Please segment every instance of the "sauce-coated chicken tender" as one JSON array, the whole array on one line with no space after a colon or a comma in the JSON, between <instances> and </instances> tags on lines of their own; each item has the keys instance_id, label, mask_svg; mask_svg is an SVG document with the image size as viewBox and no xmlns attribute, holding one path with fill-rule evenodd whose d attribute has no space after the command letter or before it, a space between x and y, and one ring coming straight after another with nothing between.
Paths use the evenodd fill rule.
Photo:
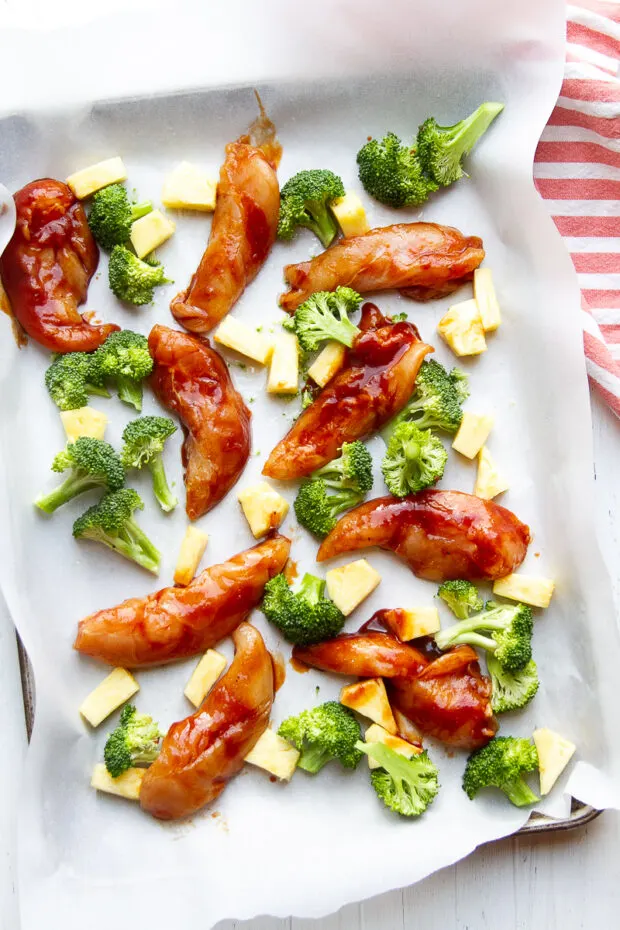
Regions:
<instances>
[{"instance_id":1,"label":"sauce-coated chicken tender","mask_svg":"<svg viewBox=\"0 0 620 930\"><path fill-rule=\"evenodd\" d=\"M177 819L191 815L220 795L229 780L243 767L245 759L267 727L274 698L274 676L272 659L259 632L251 624L244 623L234 632L235 656L230 668L210 692L197 712L171 726L164 739L160 755L147 771L143 780L140 795L141 807L159 819Z\"/></svg>"},{"instance_id":2,"label":"sauce-coated chicken tender","mask_svg":"<svg viewBox=\"0 0 620 930\"><path fill-rule=\"evenodd\" d=\"M155 365L149 383L159 400L180 417L185 433L182 455L185 468L186 512L191 521L197 519L217 504L238 480L249 458L251 439L250 422L251 414L232 382L227 366L221 356L205 341L157 324L149 335L149 349Z\"/></svg>"},{"instance_id":3,"label":"sauce-coated chicken tender","mask_svg":"<svg viewBox=\"0 0 620 930\"><path fill-rule=\"evenodd\" d=\"M94 350L102 344L110 333L120 328L113 324L92 325L78 313L78 307L86 300L88 285L98 265L99 251L88 225L83 207L66 184L52 179L41 179L29 183L14 195L17 215L15 233L0 259L0 275L15 319L29 336L47 349L59 353Z\"/></svg>"}]
</instances>

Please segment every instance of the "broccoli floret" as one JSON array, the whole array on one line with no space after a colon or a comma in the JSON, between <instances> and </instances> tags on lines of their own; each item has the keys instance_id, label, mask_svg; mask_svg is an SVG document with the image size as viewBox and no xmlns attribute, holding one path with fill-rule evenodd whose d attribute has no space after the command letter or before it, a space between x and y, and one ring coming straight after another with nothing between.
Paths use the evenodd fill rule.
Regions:
<instances>
[{"instance_id":1,"label":"broccoli floret","mask_svg":"<svg viewBox=\"0 0 620 930\"><path fill-rule=\"evenodd\" d=\"M389 132L382 140L373 139L365 144L356 155L360 180L366 192L385 205L397 208L409 206L417 206L425 202L431 192L437 190L437 184L424 174L422 167L416 155L415 146L406 146L395 133Z\"/></svg>"},{"instance_id":2,"label":"broccoli floret","mask_svg":"<svg viewBox=\"0 0 620 930\"><path fill-rule=\"evenodd\" d=\"M513 672L523 670L532 658L533 615L530 606L519 604L487 605L487 609L436 634L435 641L440 650L445 650L453 646L465 644L481 648L494 655L503 669Z\"/></svg>"},{"instance_id":3,"label":"broccoli floret","mask_svg":"<svg viewBox=\"0 0 620 930\"><path fill-rule=\"evenodd\" d=\"M417 378L414 392L405 406L396 417L392 419L382 431L382 435L387 445L396 426L403 421L412 421L419 429L440 429L449 433L456 433L463 418L462 404L469 395L467 375L455 368L450 373L436 360L430 360L423 363Z\"/></svg>"},{"instance_id":4,"label":"broccoli floret","mask_svg":"<svg viewBox=\"0 0 620 930\"><path fill-rule=\"evenodd\" d=\"M137 713L135 705L126 705L121 713L119 724L109 735L104 748L104 760L107 771L114 778L118 777L129 768L137 764L151 764L159 755L163 736L158 725L149 715Z\"/></svg>"},{"instance_id":5,"label":"broccoli floret","mask_svg":"<svg viewBox=\"0 0 620 930\"><path fill-rule=\"evenodd\" d=\"M314 472L312 477L321 477L328 487L340 490L350 488L363 494L371 490L373 485L372 466L372 458L365 444L359 440L351 443L344 443L341 448L340 456Z\"/></svg>"},{"instance_id":6,"label":"broccoli floret","mask_svg":"<svg viewBox=\"0 0 620 930\"><path fill-rule=\"evenodd\" d=\"M129 239L132 225L134 221L152 211L152 205L149 201L138 204L130 203L125 188L120 184L114 184L106 187L94 194L88 219L89 227L99 245L106 250L111 250L116 245L126 243Z\"/></svg>"},{"instance_id":7,"label":"broccoli floret","mask_svg":"<svg viewBox=\"0 0 620 930\"><path fill-rule=\"evenodd\" d=\"M88 404L88 395L110 396L104 385L96 383L96 372L91 370L91 356L83 352L74 352L55 357L45 374L45 384L50 395L55 404L63 411L79 408Z\"/></svg>"},{"instance_id":8,"label":"broccoli floret","mask_svg":"<svg viewBox=\"0 0 620 930\"><path fill-rule=\"evenodd\" d=\"M328 170L316 169L301 171L286 182L280 191L280 208L278 228L278 237L287 240L292 239L298 226L306 227L313 231L326 249L338 234L338 225L329 207L332 202L346 193L340 177Z\"/></svg>"},{"instance_id":9,"label":"broccoli floret","mask_svg":"<svg viewBox=\"0 0 620 930\"><path fill-rule=\"evenodd\" d=\"M439 791L438 769L431 761L426 751L412 756L409 760L381 742L374 743L357 743L358 749L380 764L380 768L374 769L371 773L371 782L377 795L389 809L401 815L411 817L420 816L433 801Z\"/></svg>"},{"instance_id":10,"label":"broccoli floret","mask_svg":"<svg viewBox=\"0 0 620 930\"><path fill-rule=\"evenodd\" d=\"M67 502L85 492L95 489L104 489L115 492L125 484L125 472L121 460L110 444L102 440L90 437L80 437L73 442L68 444L64 450L56 455L51 465L52 471L59 472L70 470L70 474L62 484L48 494L39 496L35 502L36 506L46 513L50 514Z\"/></svg>"},{"instance_id":11,"label":"broccoli floret","mask_svg":"<svg viewBox=\"0 0 620 930\"><path fill-rule=\"evenodd\" d=\"M322 478L311 477L302 482L294 502L294 508L297 519L302 526L321 539L328 535L336 524L339 514L356 506L362 499L364 495L351 488L344 489L333 494L328 494L328 486Z\"/></svg>"},{"instance_id":12,"label":"broccoli floret","mask_svg":"<svg viewBox=\"0 0 620 930\"><path fill-rule=\"evenodd\" d=\"M310 645L336 636L344 627L344 616L337 606L331 601L324 597L325 581L310 574L304 574L299 590L293 591L289 586L284 574L279 574L266 583L261 609L269 621L274 624L288 641L296 645Z\"/></svg>"},{"instance_id":13,"label":"broccoli floret","mask_svg":"<svg viewBox=\"0 0 620 930\"><path fill-rule=\"evenodd\" d=\"M422 168L436 185L448 186L463 176L464 172L461 165L462 158L470 152L478 140L486 131L494 119L503 109L503 104L487 102L478 107L469 117L450 127L440 127L433 118L427 119L419 128L417 138L417 157Z\"/></svg>"},{"instance_id":14,"label":"broccoli floret","mask_svg":"<svg viewBox=\"0 0 620 930\"><path fill-rule=\"evenodd\" d=\"M532 659L519 671L507 671L493 654L487 654L487 668L492 681L492 710L498 714L521 709L531 702L539 689L539 681L536 663Z\"/></svg>"},{"instance_id":15,"label":"broccoli floret","mask_svg":"<svg viewBox=\"0 0 620 930\"><path fill-rule=\"evenodd\" d=\"M166 441L177 429L175 424L169 417L153 416L144 416L130 422L123 431L124 445L121 454L124 467L140 469L144 466L148 467L151 474L154 494L162 509L166 512L172 511L178 502L169 488L163 462L162 453Z\"/></svg>"},{"instance_id":16,"label":"broccoli floret","mask_svg":"<svg viewBox=\"0 0 620 930\"><path fill-rule=\"evenodd\" d=\"M484 605L476 587L472 582L463 579L445 581L438 589L438 596L443 599L454 615L461 620L467 619L472 612L480 611Z\"/></svg>"},{"instance_id":17,"label":"broccoli floret","mask_svg":"<svg viewBox=\"0 0 620 930\"><path fill-rule=\"evenodd\" d=\"M306 352L316 351L324 341L334 340L351 347L355 338L360 332L359 328L349 321L348 315L358 308L362 300L361 295L347 287L339 287L333 292L323 291L315 292L297 309L291 322L285 321L284 326L295 331L301 348Z\"/></svg>"},{"instance_id":18,"label":"broccoli floret","mask_svg":"<svg viewBox=\"0 0 620 930\"><path fill-rule=\"evenodd\" d=\"M471 754L467 762L463 778L463 788L471 801L483 788L494 787L504 792L512 803L519 807L528 806L539 800L526 783L523 777L524 773L533 772L538 768L538 756L536 748L527 739L512 737L495 737L485 746Z\"/></svg>"},{"instance_id":19,"label":"broccoli floret","mask_svg":"<svg viewBox=\"0 0 620 930\"><path fill-rule=\"evenodd\" d=\"M329 701L311 710L306 710L296 716L288 718L279 726L278 734L293 744L301 753L297 766L312 774L317 774L329 761L336 760L345 768L355 769L362 757L362 753L357 747L361 734L360 726L352 712L336 701Z\"/></svg>"},{"instance_id":20,"label":"broccoli floret","mask_svg":"<svg viewBox=\"0 0 620 930\"><path fill-rule=\"evenodd\" d=\"M421 430L413 422L401 422L395 428L390 438L382 464L382 472L389 491L398 498L417 492L434 484L442 477L447 459L447 453L440 440L429 430Z\"/></svg>"},{"instance_id":21,"label":"broccoli floret","mask_svg":"<svg viewBox=\"0 0 620 930\"><path fill-rule=\"evenodd\" d=\"M153 302L154 288L171 282L166 278L163 266L159 263L148 263L139 259L136 255L123 245L116 245L113 250L109 260L108 273L109 286L115 296L121 300L136 305L143 305Z\"/></svg>"},{"instance_id":22,"label":"broccoli floret","mask_svg":"<svg viewBox=\"0 0 620 930\"><path fill-rule=\"evenodd\" d=\"M301 393L301 410L303 411L313 403L315 398L314 393L312 388L307 386L308 387L304 387Z\"/></svg>"},{"instance_id":23,"label":"broccoli floret","mask_svg":"<svg viewBox=\"0 0 620 930\"><path fill-rule=\"evenodd\" d=\"M152 373L153 361L149 352L147 338L128 329L111 334L92 356L92 369L103 379L110 379L115 382L120 399L140 412L142 405L142 380Z\"/></svg>"},{"instance_id":24,"label":"broccoli floret","mask_svg":"<svg viewBox=\"0 0 620 930\"><path fill-rule=\"evenodd\" d=\"M90 508L76 520L73 526L73 534L75 538L85 538L104 544L126 558L135 562L155 574L159 572L160 553L133 518L134 511L145 507L136 490L125 488L114 492L106 494L98 504Z\"/></svg>"}]
</instances>

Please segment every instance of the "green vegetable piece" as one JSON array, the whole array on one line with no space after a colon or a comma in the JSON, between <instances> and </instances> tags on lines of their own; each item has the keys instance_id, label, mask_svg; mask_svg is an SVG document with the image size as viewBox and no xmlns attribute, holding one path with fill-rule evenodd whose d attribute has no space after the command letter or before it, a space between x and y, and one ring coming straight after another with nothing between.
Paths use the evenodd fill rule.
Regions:
<instances>
[{"instance_id":1,"label":"green vegetable piece","mask_svg":"<svg viewBox=\"0 0 620 930\"><path fill-rule=\"evenodd\" d=\"M159 755L163 735L158 725L151 716L137 713L135 705L126 705L121 712L120 723L109 735L104 748L104 760L107 771L113 778L117 778L132 766L139 764L151 764Z\"/></svg>"},{"instance_id":2,"label":"green vegetable piece","mask_svg":"<svg viewBox=\"0 0 620 930\"><path fill-rule=\"evenodd\" d=\"M397 497L403 497L417 492L434 484L442 477L447 459L447 453L441 441L429 430L421 430L412 422L401 422L395 428L391 436L382 464L382 470L385 482L390 492Z\"/></svg>"},{"instance_id":3,"label":"green vegetable piece","mask_svg":"<svg viewBox=\"0 0 620 930\"><path fill-rule=\"evenodd\" d=\"M539 678L536 664L532 658L520 671L509 671L504 669L493 653L488 653L487 658L487 667L492 683L492 708L494 713L498 714L523 709L535 696L539 687Z\"/></svg>"},{"instance_id":4,"label":"green vegetable piece","mask_svg":"<svg viewBox=\"0 0 620 930\"><path fill-rule=\"evenodd\" d=\"M389 809L402 816L417 817L424 813L439 792L438 770L429 757L426 751L408 759L381 742L374 743L357 743L358 748L382 766L371 771L371 782L377 795Z\"/></svg>"},{"instance_id":5,"label":"green vegetable piece","mask_svg":"<svg viewBox=\"0 0 620 930\"><path fill-rule=\"evenodd\" d=\"M382 431L382 435L387 445L393 432L400 422L411 421L420 429L438 429L452 434L458 430L463 416L462 405L469 395L468 376L456 368L449 372L438 362L434 360L423 361L418 375L414 392L405 406L396 417L392 419Z\"/></svg>"},{"instance_id":6,"label":"green vegetable piece","mask_svg":"<svg viewBox=\"0 0 620 930\"><path fill-rule=\"evenodd\" d=\"M463 788L471 800L483 789L493 787L502 791L516 807L530 806L539 800L524 780L524 774L535 771L538 767L538 755L535 747L527 739L512 737L495 737L485 746L471 754L467 762L463 778Z\"/></svg>"},{"instance_id":7,"label":"green vegetable piece","mask_svg":"<svg viewBox=\"0 0 620 930\"><path fill-rule=\"evenodd\" d=\"M525 668L532 658L533 615L530 606L520 604L487 604L487 609L446 629L442 630L435 635L435 642L441 650L464 644L480 648L493 654L503 669L514 673Z\"/></svg>"},{"instance_id":8,"label":"green vegetable piece","mask_svg":"<svg viewBox=\"0 0 620 930\"><path fill-rule=\"evenodd\" d=\"M360 181L367 193L383 204L396 208L419 206L426 201L430 193L437 190L437 184L425 175L416 154L414 146L406 146L395 133L390 132L380 140L373 139L366 143L357 154L357 160Z\"/></svg>"},{"instance_id":9,"label":"green vegetable piece","mask_svg":"<svg viewBox=\"0 0 620 930\"><path fill-rule=\"evenodd\" d=\"M124 445L121 454L122 461L126 468L140 469L146 465L151 474L154 494L163 511L169 512L176 507L178 500L169 487L164 467L162 454L166 440L176 431L177 427L170 418L158 416L144 416L131 421L125 428L123 432Z\"/></svg>"},{"instance_id":10,"label":"green vegetable piece","mask_svg":"<svg viewBox=\"0 0 620 930\"><path fill-rule=\"evenodd\" d=\"M284 574L279 574L266 583L261 609L263 613L288 641L296 645L308 645L332 638L341 632L345 621L344 616L335 604L324 596L325 581L310 574L304 574L299 590L293 591L289 586Z\"/></svg>"},{"instance_id":11,"label":"green vegetable piece","mask_svg":"<svg viewBox=\"0 0 620 930\"><path fill-rule=\"evenodd\" d=\"M449 127L440 127L432 117L428 119L419 126L417 141L417 157L422 168L436 185L448 186L463 176L462 159L468 154L496 117L503 109L503 104L490 102L482 104L467 118Z\"/></svg>"},{"instance_id":12,"label":"green vegetable piece","mask_svg":"<svg viewBox=\"0 0 620 930\"><path fill-rule=\"evenodd\" d=\"M88 221L91 232L100 246L109 251L117 245L126 243L130 237L131 227L134 221L152 211L152 205L149 201L138 204L130 203L126 190L121 184L112 184L97 192L93 196Z\"/></svg>"},{"instance_id":13,"label":"green vegetable piece","mask_svg":"<svg viewBox=\"0 0 620 930\"><path fill-rule=\"evenodd\" d=\"M101 489L116 491L125 484L125 472L121 460L110 444L102 440L90 437L79 437L75 442L67 444L66 448L55 456L51 466L52 470L59 473L69 471L69 475L63 483L48 494L39 496L34 503L39 509L49 514L77 496L90 490Z\"/></svg>"},{"instance_id":14,"label":"green vegetable piece","mask_svg":"<svg viewBox=\"0 0 620 930\"><path fill-rule=\"evenodd\" d=\"M327 248L338 234L338 224L329 207L332 202L346 193L341 178L329 170L315 169L301 171L286 182L280 191L280 210L278 228L278 238L289 240L293 238L298 227L305 227L311 230Z\"/></svg>"},{"instance_id":15,"label":"green vegetable piece","mask_svg":"<svg viewBox=\"0 0 620 930\"><path fill-rule=\"evenodd\" d=\"M320 291L313 294L299 306L291 320L285 320L283 324L285 328L294 330L301 348L306 352L312 352L318 349L324 341L333 340L350 347L360 331L349 319L349 315L358 308L362 300L361 295L347 287L338 287L334 292Z\"/></svg>"},{"instance_id":16,"label":"green vegetable piece","mask_svg":"<svg viewBox=\"0 0 620 930\"><path fill-rule=\"evenodd\" d=\"M154 574L159 574L160 553L133 518L134 511L145 507L136 490L125 488L114 492L106 494L98 504L90 508L76 520L73 526L73 534L76 539L82 538L91 540L107 546L127 559L133 561Z\"/></svg>"},{"instance_id":17,"label":"green vegetable piece","mask_svg":"<svg viewBox=\"0 0 620 930\"><path fill-rule=\"evenodd\" d=\"M92 368L99 379L114 381L120 399L140 412L142 405L142 380L152 373L153 361L149 352L147 339L142 335L126 329L111 334L92 356Z\"/></svg>"},{"instance_id":18,"label":"green vegetable piece","mask_svg":"<svg viewBox=\"0 0 620 930\"><path fill-rule=\"evenodd\" d=\"M45 383L50 396L59 409L65 411L79 408L88 404L89 395L111 396L102 383L97 383L96 372L91 371L91 356L83 352L74 352L56 356L46 371L45 376Z\"/></svg>"},{"instance_id":19,"label":"green vegetable piece","mask_svg":"<svg viewBox=\"0 0 620 930\"><path fill-rule=\"evenodd\" d=\"M470 581L463 579L445 581L441 584L437 592L439 597L443 599L454 615L461 620L467 619L471 613L482 610L484 604L475 585Z\"/></svg>"},{"instance_id":20,"label":"green vegetable piece","mask_svg":"<svg viewBox=\"0 0 620 930\"><path fill-rule=\"evenodd\" d=\"M140 259L136 255L123 245L118 245L113 248L108 267L108 277L110 289L118 299L137 306L152 303L154 296L154 288L171 282L166 278L163 266L159 263L148 263Z\"/></svg>"},{"instance_id":21,"label":"green vegetable piece","mask_svg":"<svg viewBox=\"0 0 620 930\"><path fill-rule=\"evenodd\" d=\"M360 726L352 712L337 702L329 701L313 709L304 711L298 715L288 718L279 726L278 734L295 746L301 753L297 766L312 774L316 774L332 760L340 763L344 768L355 769L362 757L362 752L357 748L361 735Z\"/></svg>"}]
</instances>

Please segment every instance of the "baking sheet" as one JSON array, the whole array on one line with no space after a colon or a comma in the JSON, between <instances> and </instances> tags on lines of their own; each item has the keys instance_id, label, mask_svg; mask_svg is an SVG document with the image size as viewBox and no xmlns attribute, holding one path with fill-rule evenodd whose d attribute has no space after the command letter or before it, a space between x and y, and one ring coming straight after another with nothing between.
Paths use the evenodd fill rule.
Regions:
<instances>
[{"instance_id":1,"label":"baking sheet","mask_svg":"<svg viewBox=\"0 0 620 930\"><path fill-rule=\"evenodd\" d=\"M508 108L469 163L470 179L433 198L423 210L398 216L447 222L483 237L496 278L505 321L484 357L464 364L472 379L468 409L497 416L489 448L512 482L503 502L531 525L535 536L523 571L555 577L558 587L551 607L537 622L534 648L544 686L527 713L503 718L503 731L526 735L542 724L559 730L579 744L578 759L542 808L557 817L569 813L569 793L597 807L615 806L620 762L609 719L618 649L610 590L596 546L592 522L590 422L575 278L567 255L530 182L533 150L560 83L562 5L525 3L514 14L479 2L461 15L450 10L452 45L440 9L430 13L422 3L394 3L391 9L402 25L397 35L364 4L334 4L335 15L349 27L341 59L334 64L326 29L307 34L300 65L278 62L291 12L276 3L264 5L264 16L282 9L279 30L272 33L272 56L249 54L241 79L271 76L258 85L284 146L281 179L304 167L324 165L341 174L347 187L358 189L354 155L366 137L390 128L406 137L429 112L448 125L486 99L503 99ZM30 507L38 491L55 483L47 464L64 442L60 421L41 384L48 355L33 345L19 354L7 336L0 347L4 387L0 400L1 496L0 583L36 671L38 706L23 795L20 831L20 893L23 927L108 929L111 910L123 912L124 925L147 921L154 929L201 918L201 925L258 914L319 916L352 901L410 883L464 856L479 844L516 831L529 816L490 794L470 803L459 786L465 757L429 745L441 773L442 791L427 816L415 822L397 821L377 804L363 769L351 775L330 767L314 780L300 772L289 786L271 784L266 774L247 767L215 805L187 823L162 825L142 814L136 805L97 795L87 786L92 765L100 759L108 725L92 733L76 714L82 698L102 678L102 668L70 650L78 618L93 610L154 589L151 577L100 548L72 541L70 523L86 502L74 502L48 521ZM157 201L164 173L183 158L216 169L226 142L238 136L255 116L254 98L247 85L80 105L78 101L9 116L1 122L0 178L13 189L41 174L63 177L79 166L121 152L139 196ZM158 253L177 284L159 291L154 309L123 310L107 292L104 260L89 293L88 308L146 334L155 321L170 322L168 300L188 279L205 245L210 219L179 215L177 233ZM263 370L239 367L231 353L232 377L253 408L253 453L239 486L257 479L266 456L299 410L298 402L265 398ZM293 243L276 245L265 268L234 310L246 322L277 326L282 265L318 251L310 234L301 234ZM384 581L346 626L353 630L377 608L432 603L435 586L416 579L387 553L367 554ZM182 692L195 661L139 673L138 705L166 725L190 712ZM233 494L198 524L211 534L203 565L218 562L253 543ZM274 708L274 722L307 705L336 696L343 680L318 673L296 674L290 669ZM181 510L164 517L151 505L146 475L133 482L148 502L140 522L163 550L161 584L170 578L186 522ZM453 361L434 333L447 301L420 306L390 294L377 298L385 311L406 310L446 365ZM289 519L285 524L300 571L314 568L315 543ZM475 467L451 457L442 486L472 490ZM97 402L110 417L109 439L116 444L131 412L115 400ZM222 72L229 35L222 33L207 84L232 83L237 66ZM180 489L179 436L173 437L165 462ZM394 214L365 199L372 226L393 221ZM253 618L272 647L290 653L257 612ZM384 448L377 437L370 445L378 465ZM143 412L158 412L157 401L147 395ZM292 503L294 488L280 487Z\"/></svg>"}]
</instances>

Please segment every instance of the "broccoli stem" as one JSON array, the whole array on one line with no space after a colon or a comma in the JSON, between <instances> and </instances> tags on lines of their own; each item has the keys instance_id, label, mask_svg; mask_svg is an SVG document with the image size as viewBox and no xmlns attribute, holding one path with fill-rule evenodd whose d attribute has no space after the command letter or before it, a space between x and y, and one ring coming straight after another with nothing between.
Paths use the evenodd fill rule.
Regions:
<instances>
[{"instance_id":1,"label":"broccoli stem","mask_svg":"<svg viewBox=\"0 0 620 930\"><path fill-rule=\"evenodd\" d=\"M158 575L160 553L134 520L130 519L123 525L122 536L108 537L103 541L113 549L126 558L134 561L153 573Z\"/></svg>"},{"instance_id":2,"label":"broccoli stem","mask_svg":"<svg viewBox=\"0 0 620 930\"><path fill-rule=\"evenodd\" d=\"M312 218L312 221L308 221L306 224L318 237L325 248L329 246L337 235L339 227L335 219L327 207L322 203L311 201L306 202L306 209Z\"/></svg>"},{"instance_id":3,"label":"broccoli stem","mask_svg":"<svg viewBox=\"0 0 620 930\"><path fill-rule=\"evenodd\" d=\"M298 767L314 775L323 768L331 758L330 752L316 743L315 743L303 749L298 763Z\"/></svg>"},{"instance_id":4,"label":"broccoli stem","mask_svg":"<svg viewBox=\"0 0 620 930\"><path fill-rule=\"evenodd\" d=\"M70 500L77 496L90 490L101 488L103 482L92 476L78 477L70 476L60 485L48 494L39 496L35 501L35 505L41 510L48 514L52 514L60 507Z\"/></svg>"},{"instance_id":5,"label":"broccoli stem","mask_svg":"<svg viewBox=\"0 0 620 930\"><path fill-rule=\"evenodd\" d=\"M471 151L477 141L486 131L495 118L503 108L502 104L487 102L480 105L470 116L451 127L441 127L450 138L449 144L450 154L455 160L459 160Z\"/></svg>"},{"instance_id":6,"label":"broccoli stem","mask_svg":"<svg viewBox=\"0 0 620 930\"><path fill-rule=\"evenodd\" d=\"M475 615L468 620L464 620L437 634L435 640L439 648L443 649L452 644L465 643L478 646L488 651L495 651L497 645L494 639L480 634L478 630L493 631L500 631L505 629L506 625L505 621L492 618L496 611L490 610Z\"/></svg>"},{"instance_id":7,"label":"broccoli stem","mask_svg":"<svg viewBox=\"0 0 620 930\"><path fill-rule=\"evenodd\" d=\"M539 800L538 796L533 793L523 778L520 777L511 782L508 782L502 785L502 789L513 804L518 807L522 807L531 805Z\"/></svg>"},{"instance_id":8,"label":"broccoli stem","mask_svg":"<svg viewBox=\"0 0 620 930\"><path fill-rule=\"evenodd\" d=\"M305 601L311 605L315 605L322 599L325 586L325 581L313 575L306 573L303 578L298 593Z\"/></svg>"},{"instance_id":9,"label":"broccoli stem","mask_svg":"<svg viewBox=\"0 0 620 930\"><path fill-rule=\"evenodd\" d=\"M154 494L162 509L166 512L170 512L176 507L178 500L169 487L161 454L155 454L148 463L148 467L151 473Z\"/></svg>"},{"instance_id":10,"label":"broccoli stem","mask_svg":"<svg viewBox=\"0 0 620 930\"><path fill-rule=\"evenodd\" d=\"M104 387L98 387L89 383L86 388L88 394L93 395L109 398L111 396L108 390Z\"/></svg>"},{"instance_id":11,"label":"broccoli stem","mask_svg":"<svg viewBox=\"0 0 620 930\"><path fill-rule=\"evenodd\" d=\"M119 374L117 378L117 390L119 399L127 404L133 406L139 413L142 408L142 386L141 382Z\"/></svg>"},{"instance_id":12,"label":"broccoli stem","mask_svg":"<svg viewBox=\"0 0 620 930\"><path fill-rule=\"evenodd\" d=\"M131 208L131 221L133 224L134 221L151 212L153 208L151 202L146 201L139 204L133 204Z\"/></svg>"}]
</instances>

